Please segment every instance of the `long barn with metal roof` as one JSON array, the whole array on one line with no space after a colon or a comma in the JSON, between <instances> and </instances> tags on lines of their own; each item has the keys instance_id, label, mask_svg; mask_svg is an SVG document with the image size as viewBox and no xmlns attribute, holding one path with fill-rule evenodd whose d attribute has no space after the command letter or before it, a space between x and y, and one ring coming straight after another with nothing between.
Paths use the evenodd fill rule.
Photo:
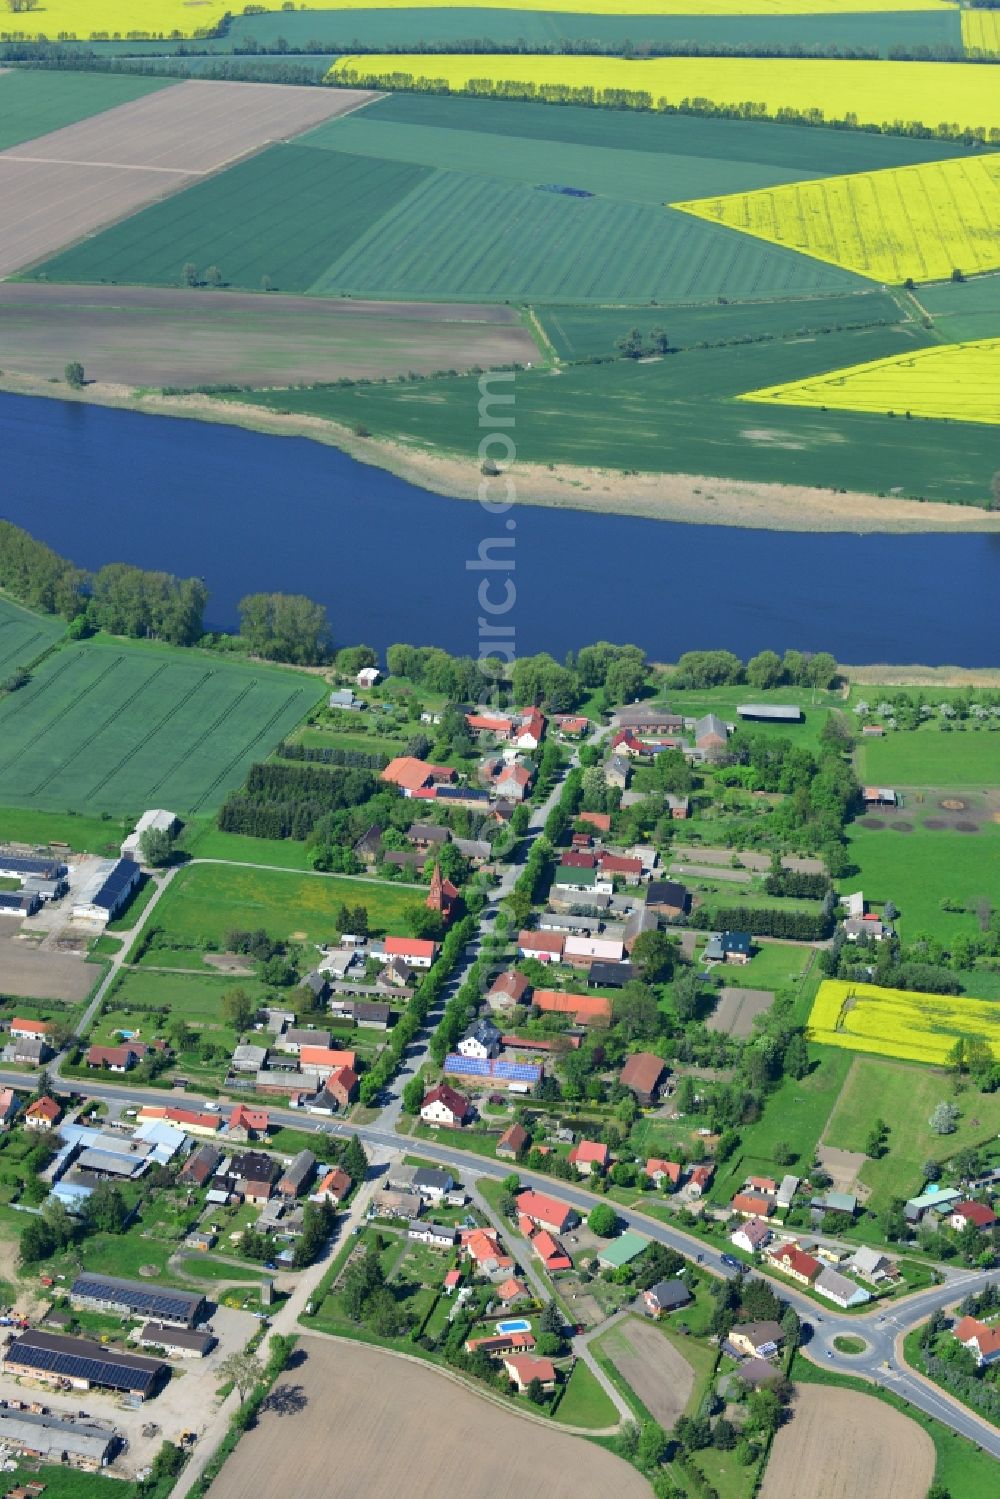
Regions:
<instances>
[{"instance_id":1,"label":"long barn with metal roof","mask_svg":"<svg viewBox=\"0 0 1000 1499\"><path fill-rule=\"evenodd\" d=\"M68 1384L77 1389L96 1387L114 1390L143 1400L154 1394L169 1375L170 1366L161 1360L127 1353L119 1353L89 1340L31 1330L11 1341L4 1358L5 1370L56 1385Z\"/></svg>"},{"instance_id":2,"label":"long barn with metal roof","mask_svg":"<svg viewBox=\"0 0 1000 1499\"><path fill-rule=\"evenodd\" d=\"M192 1328L201 1318L206 1305L201 1294L96 1274L83 1273L76 1278L70 1290L72 1303L99 1310L139 1316Z\"/></svg>"}]
</instances>

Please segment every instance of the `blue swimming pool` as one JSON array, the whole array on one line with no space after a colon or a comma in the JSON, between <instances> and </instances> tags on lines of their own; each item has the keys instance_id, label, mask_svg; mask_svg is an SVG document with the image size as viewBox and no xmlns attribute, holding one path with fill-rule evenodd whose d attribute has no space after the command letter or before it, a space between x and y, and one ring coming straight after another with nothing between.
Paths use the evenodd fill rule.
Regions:
<instances>
[{"instance_id":1,"label":"blue swimming pool","mask_svg":"<svg viewBox=\"0 0 1000 1499\"><path fill-rule=\"evenodd\" d=\"M505 1320L497 1322L495 1326L497 1334L505 1334L530 1331L530 1322L525 1319L514 1319L512 1320Z\"/></svg>"}]
</instances>

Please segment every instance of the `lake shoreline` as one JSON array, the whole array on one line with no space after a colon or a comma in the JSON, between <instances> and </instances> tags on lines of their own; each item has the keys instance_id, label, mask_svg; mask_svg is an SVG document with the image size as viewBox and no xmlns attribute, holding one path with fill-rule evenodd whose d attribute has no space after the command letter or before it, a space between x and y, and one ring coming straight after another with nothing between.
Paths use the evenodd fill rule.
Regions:
<instances>
[{"instance_id":1,"label":"lake shoreline","mask_svg":"<svg viewBox=\"0 0 1000 1499\"><path fill-rule=\"evenodd\" d=\"M851 534L1000 533L1000 514L971 506L880 497L874 495L674 473L635 473L559 465L514 463L508 470L524 504L677 523L784 532ZM414 450L395 440L357 435L348 427L319 417L277 413L237 401L219 401L205 395L166 396L125 386L96 382L76 392L63 383L6 374L0 377L0 391L232 426L267 435L304 438L335 448L364 464L382 469L422 490L451 499L478 501L483 477L476 461L458 455Z\"/></svg>"}]
</instances>

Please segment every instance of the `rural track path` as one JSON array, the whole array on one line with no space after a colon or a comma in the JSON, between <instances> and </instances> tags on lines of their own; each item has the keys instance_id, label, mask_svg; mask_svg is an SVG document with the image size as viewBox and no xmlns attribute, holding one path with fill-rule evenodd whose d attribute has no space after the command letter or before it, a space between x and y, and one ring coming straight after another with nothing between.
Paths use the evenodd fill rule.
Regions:
<instances>
[{"instance_id":1,"label":"rural track path","mask_svg":"<svg viewBox=\"0 0 1000 1499\"><path fill-rule=\"evenodd\" d=\"M635 1422L635 1415L628 1403L599 1363L590 1348L590 1343L596 1338L609 1331L628 1316L628 1309L622 1309L591 1330L572 1339L572 1348L575 1355L584 1363L618 1411L622 1422Z\"/></svg>"}]
</instances>

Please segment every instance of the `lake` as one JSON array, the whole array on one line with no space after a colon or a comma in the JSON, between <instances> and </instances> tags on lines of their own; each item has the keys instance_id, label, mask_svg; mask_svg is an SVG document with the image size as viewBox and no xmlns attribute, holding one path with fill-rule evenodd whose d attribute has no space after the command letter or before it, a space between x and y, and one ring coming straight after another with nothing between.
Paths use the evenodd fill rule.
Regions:
<instances>
[{"instance_id":1,"label":"lake","mask_svg":"<svg viewBox=\"0 0 1000 1499\"><path fill-rule=\"evenodd\" d=\"M394 641L439 645L458 654L480 652L480 618L523 656L545 649L558 657L596 639L636 642L654 658L670 660L690 648L729 648L745 658L763 648L824 650L849 663L997 665L995 600L1000 592L1000 536L799 534L684 525L518 504L510 516L490 519L478 504L439 497L324 445L203 423L6 394L0 396L0 444L3 456L0 513L88 569L116 560L204 578L211 592L208 626L232 629L242 595L258 590L303 593L326 604L338 643L366 642L380 651ZM483 548L494 569L470 569Z\"/></svg>"}]
</instances>

